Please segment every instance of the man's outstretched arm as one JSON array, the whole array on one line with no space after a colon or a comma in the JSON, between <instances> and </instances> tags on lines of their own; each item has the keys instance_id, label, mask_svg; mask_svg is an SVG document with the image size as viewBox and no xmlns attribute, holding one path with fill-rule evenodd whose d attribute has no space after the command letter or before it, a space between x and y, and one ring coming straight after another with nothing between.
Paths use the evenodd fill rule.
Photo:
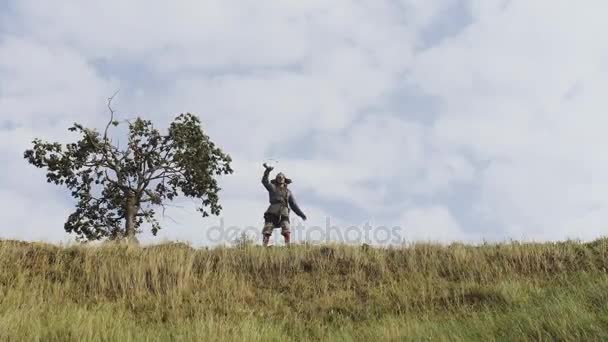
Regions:
<instances>
[{"instance_id":1,"label":"man's outstretched arm","mask_svg":"<svg viewBox=\"0 0 608 342\"><path fill-rule=\"evenodd\" d=\"M270 182L269 181L269 175L273 168L271 167L266 166L266 164L264 164L265 170L262 179L262 183L264 186L268 191L272 191L272 186Z\"/></svg>"},{"instance_id":2,"label":"man's outstretched arm","mask_svg":"<svg viewBox=\"0 0 608 342\"><path fill-rule=\"evenodd\" d=\"M300 217L304 220L308 219L307 218L298 205L293 195L294 194L290 194L289 199L288 198L290 208Z\"/></svg>"}]
</instances>

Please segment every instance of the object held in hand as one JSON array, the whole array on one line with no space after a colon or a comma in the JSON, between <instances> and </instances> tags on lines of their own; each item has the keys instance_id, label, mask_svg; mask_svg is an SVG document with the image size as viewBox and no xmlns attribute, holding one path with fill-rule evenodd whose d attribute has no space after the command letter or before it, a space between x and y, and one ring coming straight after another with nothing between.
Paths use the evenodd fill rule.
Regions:
<instances>
[{"instance_id":1,"label":"object held in hand","mask_svg":"<svg viewBox=\"0 0 608 342\"><path fill-rule=\"evenodd\" d=\"M278 160L271 158L269 158L265 160L264 163L265 164L267 168L274 169L279 162L278 161Z\"/></svg>"}]
</instances>

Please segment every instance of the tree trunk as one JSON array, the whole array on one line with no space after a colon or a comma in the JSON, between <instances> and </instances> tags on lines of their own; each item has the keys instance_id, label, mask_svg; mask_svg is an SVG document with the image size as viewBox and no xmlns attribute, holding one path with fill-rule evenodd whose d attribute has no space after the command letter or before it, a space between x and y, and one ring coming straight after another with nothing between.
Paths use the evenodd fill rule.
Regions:
<instances>
[{"instance_id":1,"label":"tree trunk","mask_svg":"<svg viewBox=\"0 0 608 342\"><path fill-rule=\"evenodd\" d=\"M128 240L135 240L135 228L136 216L138 211L135 194L131 191L128 191L125 206L126 206L125 210L126 214L125 233L125 238Z\"/></svg>"}]
</instances>

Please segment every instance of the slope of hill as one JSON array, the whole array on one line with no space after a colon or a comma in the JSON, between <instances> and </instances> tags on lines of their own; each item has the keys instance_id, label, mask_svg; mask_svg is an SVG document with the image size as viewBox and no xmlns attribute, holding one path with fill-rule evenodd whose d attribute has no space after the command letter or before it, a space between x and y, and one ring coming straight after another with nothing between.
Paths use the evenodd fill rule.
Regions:
<instances>
[{"instance_id":1,"label":"slope of hill","mask_svg":"<svg viewBox=\"0 0 608 342\"><path fill-rule=\"evenodd\" d=\"M149 247L106 245L98 247L66 247L0 240L0 340L73 340L115 340L120 341L153 340L246 341L333 340L583 340L608 340L608 239L589 243L572 242L537 244L489 244L480 246L415 244L411 246L389 249L337 246L299 246L266 249L255 246L239 248L193 249L186 245L173 243Z\"/></svg>"}]
</instances>

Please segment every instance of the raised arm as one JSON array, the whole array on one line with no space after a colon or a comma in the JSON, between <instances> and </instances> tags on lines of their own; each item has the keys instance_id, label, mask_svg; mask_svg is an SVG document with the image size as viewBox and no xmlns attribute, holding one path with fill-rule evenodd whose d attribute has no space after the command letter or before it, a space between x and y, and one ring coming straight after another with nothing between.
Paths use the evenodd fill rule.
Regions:
<instances>
[{"instance_id":1,"label":"raised arm","mask_svg":"<svg viewBox=\"0 0 608 342\"><path fill-rule=\"evenodd\" d=\"M272 185L269 181L269 175L272 170L272 167L267 167L265 163L264 165L265 169L262 179L262 183L264 186L268 191L272 191Z\"/></svg>"},{"instance_id":2,"label":"raised arm","mask_svg":"<svg viewBox=\"0 0 608 342\"><path fill-rule=\"evenodd\" d=\"M290 208L300 217L304 220L308 219L306 217L306 216L299 207L292 193L291 192L288 199Z\"/></svg>"}]
</instances>

